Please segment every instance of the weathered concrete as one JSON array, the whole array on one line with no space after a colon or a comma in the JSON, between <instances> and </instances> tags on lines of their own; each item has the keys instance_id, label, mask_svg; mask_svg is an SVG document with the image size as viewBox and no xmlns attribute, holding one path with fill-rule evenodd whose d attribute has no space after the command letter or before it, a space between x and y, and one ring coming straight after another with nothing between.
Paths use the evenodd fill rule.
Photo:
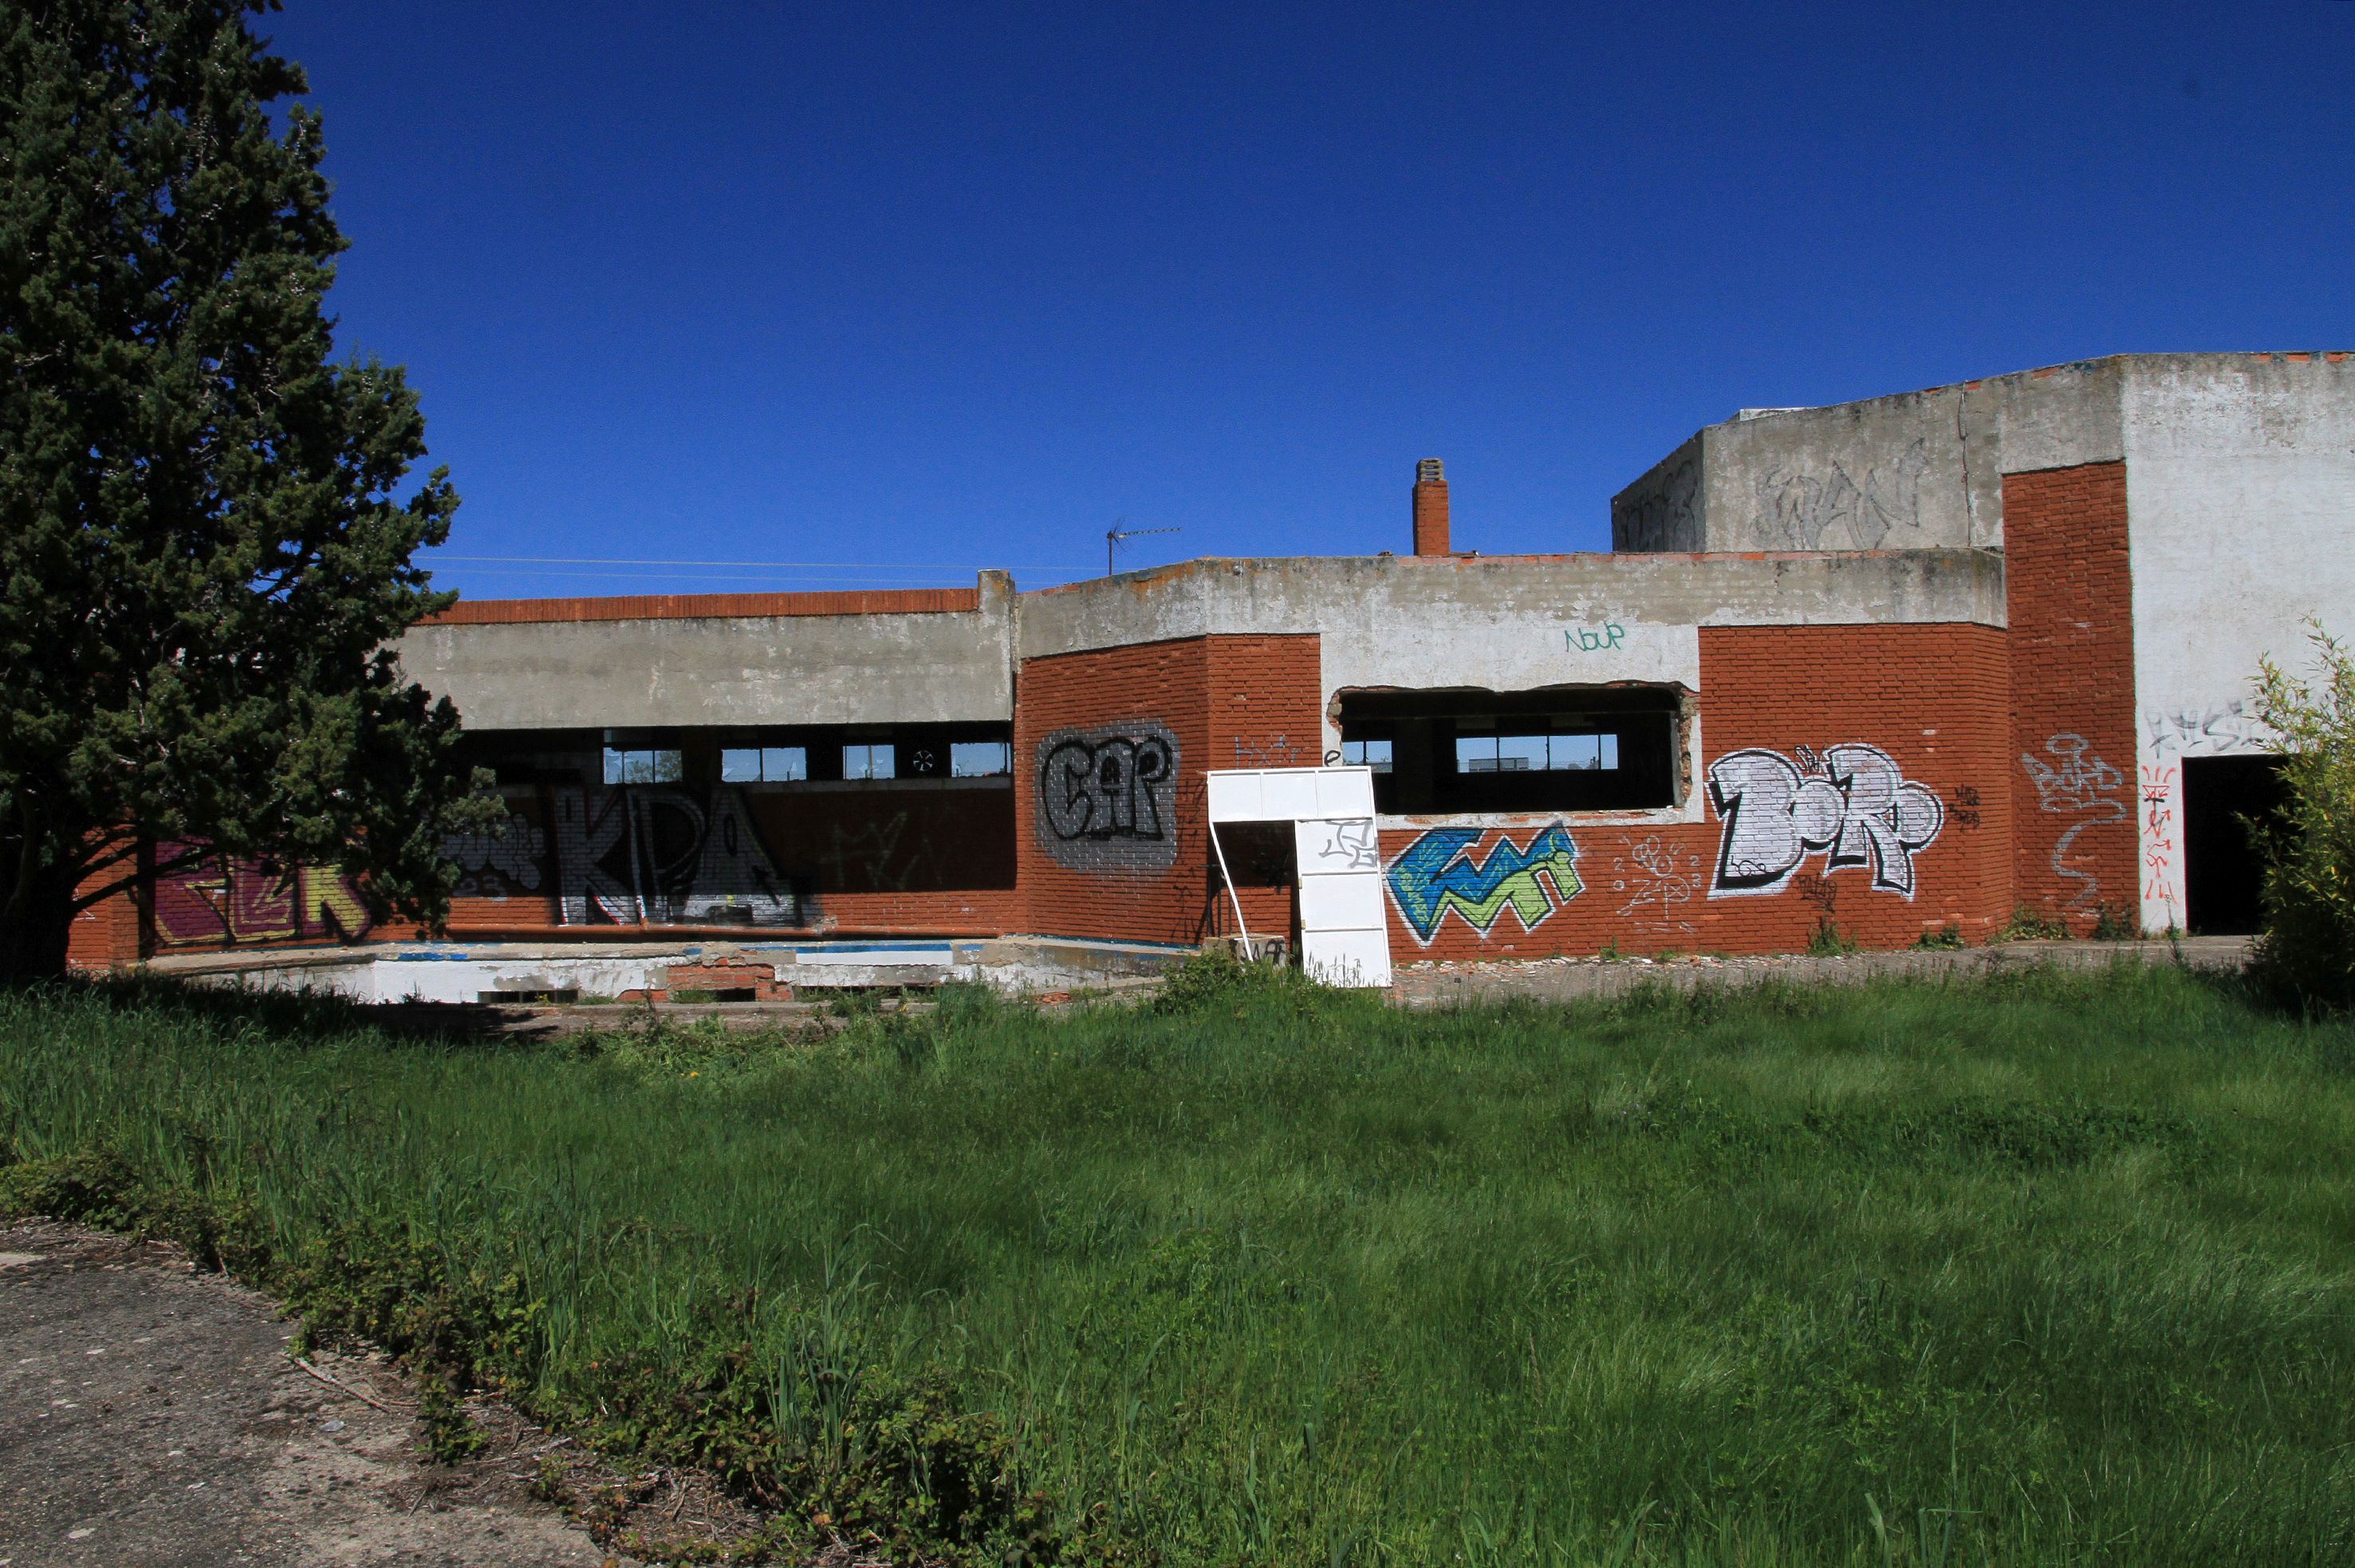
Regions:
<instances>
[{"instance_id":1,"label":"weathered concrete","mask_svg":"<svg viewBox=\"0 0 2355 1568\"><path fill-rule=\"evenodd\" d=\"M1022 658L1203 635L1321 633L1328 686L1514 688L1697 677L1696 629L1702 626L1971 622L2001 626L2004 601L2000 560L1977 550L1825 554L1609 555L1208 559L1023 595L1018 644Z\"/></svg>"},{"instance_id":2,"label":"weathered concrete","mask_svg":"<svg viewBox=\"0 0 2355 1568\"><path fill-rule=\"evenodd\" d=\"M470 729L489 731L697 726L1010 721L1012 710L1013 594L1003 573L983 573L979 611L423 625L398 644L403 667L431 690L453 700Z\"/></svg>"},{"instance_id":3,"label":"weathered concrete","mask_svg":"<svg viewBox=\"0 0 2355 1568\"><path fill-rule=\"evenodd\" d=\"M2001 475L2120 458L2122 452L2120 396L2127 365L2153 357L2115 357L1818 408L1749 410L1696 433L1612 499L1614 548L1625 551L1998 548L2001 542Z\"/></svg>"},{"instance_id":4,"label":"weathered concrete","mask_svg":"<svg viewBox=\"0 0 2355 1568\"><path fill-rule=\"evenodd\" d=\"M1068 990L1149 977L1188 950L1156 944L1015 936L988 939L812 942L636 941L542 943L394 943L307 950L264 949L165 955L144 965L146 971L196 982L269 991L312 991L370 1004L478 1005L487 997L562 994L607 998L670 988L674 965L692 972L684 987L705 990L730 965L750 965L759 971L746 977L808 991L930 987L954 981L976 981L1009 993ZM666 1016L680 1005L662 1004Z\"/></svg>"},{"instance_id":5,"label":"weathered concrete","mask_svg":"<svg viewBox=\"0 0 2355 1568\"><path fill-rule=\"evenodd\" d=\"M2355 632L2355 360L2235 355L2138 357L2127 364L2124 407L2144 865L2142 923L2155 929L2183 923L2182 759L2270 752L2274 741L2253 714L2253 681L2263 656L2303 675L2312 668L2307 617L2343 635Z\"/></svg>"}]
</instances>

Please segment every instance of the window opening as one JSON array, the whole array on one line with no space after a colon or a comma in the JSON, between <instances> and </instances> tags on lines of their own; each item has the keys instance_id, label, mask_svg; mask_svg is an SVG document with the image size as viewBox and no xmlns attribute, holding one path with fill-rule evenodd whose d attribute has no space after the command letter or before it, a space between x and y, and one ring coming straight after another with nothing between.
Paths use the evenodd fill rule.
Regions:
<instances>
[{"instance_id":1,"label":"window opening","mask_svg":"<svg viewBox=\"0 0 2355 1568\"><path fill-rule=\"evenodd\" d=\"M1011 749L1009 741L955 741L951 745L951 775L956 777L986 777L1011 774Z\"/></svg>"},{"instance_id":2,"label":"window opening","mask_svg":"<svg viewBox=\"0 0 2355 1568\"><path fill-rule=\"evenodd\" d=\"M1614 686L1498 692L1472 689L1348 691L1339 698L1340 762L1375 763L1376 809L1388 813L1454 813L1658 810L1677 804L1682 730L1679 689L1669 686Z\"/></svg>"},{"instance_id":3,"label":"window opening","mask_svg":"<svg viewBox=\"0 0 2355 1568\"><path fill-rule=\"evenodd\" d=\"M808 778L806 748L797 745L754 748L724 748L721 752L721 782L730 784L764 782L798 782Z\"/></svg>"},{"instance_id":4,"label":"window opening","mask_svg":"<svg viewBox=\"0 0 2355 1568\"><path fill-rule=\"evenodd\" d=\"M896 777L894 744L887 742L850 742L843 747L843 777L847 780L884 780Z\"/></svg>"},{"instance_id":5,"label":"window opening","mask_svg":"<svg viewBox=\"0 0 2355 1568\"><path fill-rule=\"evenodd\" d=\"M684 779L683 754L679 748L623 749L606 747L603 752L603 782L610 784L677 784Z\"/></svg>"}]
</instances>

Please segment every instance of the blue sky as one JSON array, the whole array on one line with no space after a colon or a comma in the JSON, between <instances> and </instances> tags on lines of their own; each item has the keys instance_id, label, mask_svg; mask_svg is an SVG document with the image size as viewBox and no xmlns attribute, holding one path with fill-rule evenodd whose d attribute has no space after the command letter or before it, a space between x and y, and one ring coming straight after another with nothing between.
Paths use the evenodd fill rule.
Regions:
<instances>
[{"instance_id":1,"label":"blue sky","mask_svg":"<svg viewBox=\"0 0 2355 1568\"><path fill-rule=\"evenodd\" d=\"M1457 546L1493 553L1608 548L1608 496L1694 429L1742 407L1831 402L2118 351L2355 347L2355 2L2094 7L1262 5L627 5L294 0L261 26L309 70L350 251L332 298L344 346L406 364L464 502L436 578L474 596L964 583L988 564L1033 587L1102 571L1107 527L1180 528L1125 546L1123 568L1193 556L1403 550L1413 459L1447 460Z\"/></svg>"}]
</instances>

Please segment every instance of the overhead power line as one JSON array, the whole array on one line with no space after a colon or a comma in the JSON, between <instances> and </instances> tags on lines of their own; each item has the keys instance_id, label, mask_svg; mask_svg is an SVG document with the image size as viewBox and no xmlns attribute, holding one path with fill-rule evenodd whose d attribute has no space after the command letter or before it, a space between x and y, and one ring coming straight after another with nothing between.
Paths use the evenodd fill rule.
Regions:
<instances>
[{"instance_id":1,"label":"overhead power line","mask_svg":"<svg viewBox=\"0 0 2355 1568\"><path fill-rule=\"evenodd\" d=\"M926 577L901 573L868 572L852 576L816 577L798 574L705 573L652 571L610 572L603 571L477 569L467 575L479 577L513 576L545 579L579 579L650 581L766 582L804 582L839 585L883 581L893 581L941 587L940 576Z\"/></svg>"},{"instance_id":2,"label":"overhead power line","mask_svg":"<svg viewBox=\"0 0 2355 1568\"><path fill-rule=\"evenodd\" d=\"M1011 566L1001 563L968 564L901 561L880 563L853 563L817 561L701 560L630 558L563 558L433 554L431 560L470 564L662 566L719 568L868 571L877 570L915 570L964 572L987 570L1061 571L1084 570L1072 564Z\"/></svg>"}]
</instances>

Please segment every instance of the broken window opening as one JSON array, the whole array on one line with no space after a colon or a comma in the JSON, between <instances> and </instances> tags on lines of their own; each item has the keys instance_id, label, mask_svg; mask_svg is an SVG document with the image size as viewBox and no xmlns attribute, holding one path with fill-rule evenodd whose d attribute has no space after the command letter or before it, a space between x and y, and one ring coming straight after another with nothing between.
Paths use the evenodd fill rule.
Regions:
<instances>
[{"instance_id":1,"label":"broken window opening","mask_svg":"<svg viewBox=\"0 0 2355 1568\"><path fill-rule=\"evenodd\" d=\"M1445 814L1644 810L1677 805L1682 691L1673 687L1549 688L1516 693L1467 690L1343 692L1337 700L1343 763L1364 761L1375 769L1376 810L1387 814Z\"/></svg>"}]
</instances>

